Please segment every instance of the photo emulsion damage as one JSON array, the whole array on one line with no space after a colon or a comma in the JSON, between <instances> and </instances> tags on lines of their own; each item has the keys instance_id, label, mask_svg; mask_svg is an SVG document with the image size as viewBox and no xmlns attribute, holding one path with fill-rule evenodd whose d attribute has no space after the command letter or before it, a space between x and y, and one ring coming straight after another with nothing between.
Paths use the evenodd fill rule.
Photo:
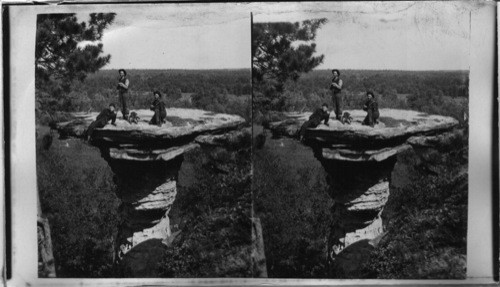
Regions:
<instances>
[{"instance_id":1,"label":"photo emulsion damage","mask_svg":"<svg viewBox=\"0 0 500 287\"><path fill-rule=\"evenodd\" d=\"M81 13L39 14L36 23L36 155L39 202L39 277L85 278L158 277L252 277L251 250L251 118L250 13L221 13L207 7L192 5L182 12L160 5L139 8L121 9L111 13Z\"/></svg>"},{"instance_id":2,"label":"photo emulsion damage","mask_svg":"<svg viewBox=\"0 0 500 287\"><path fill-rule=\"evenodd\" d=\"M303 3L302 11L273 5L254 13L252 30L253 124L255 143L252 156L254 213L261 223L268 277L278 278L423 279L460 279L466 276L467 205L468 199L468 100L470 7L466 3L432 2L371 3Z\"/></svg>"}]
</instances>

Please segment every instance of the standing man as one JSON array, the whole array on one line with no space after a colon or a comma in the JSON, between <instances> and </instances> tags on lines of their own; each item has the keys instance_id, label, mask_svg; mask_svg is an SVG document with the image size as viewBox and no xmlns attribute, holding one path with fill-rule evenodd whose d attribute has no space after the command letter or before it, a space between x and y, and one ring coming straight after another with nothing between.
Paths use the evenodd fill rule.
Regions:
<instances>
[{"instance_id":1,"label":"standing man","mask_svg":"<svg viewBox=\"0 0 500 287\"><path fill-rule=\"evenodd\" d=\"M128 110L126 101L127 101L129 85L129 80L128 80L126 71L124 69L120 69L119 72L120 76L119 81L117 87L118 93L119 91L119 99L122 107L122 111L123 119L128 120L128 116L129 110Z\"/></svg>"},{"instance_id":2,"label":"standing man","mask_svg":"<svg viewBox=\"0 0 500 287\"><path fill-rule=\"evenodd\" d=\"M329 126L328 122L329 118L329 116L328 107L326 103L324 103L321 108L316 109L314 113L310 116L308 121L304 122L299 132L299 138L302 142L303 141L305 134L306 130L309 128L314 128L316 127L324 120L325 125Z\"/></svg>"},{"instance_id":3,"label":"standing man","mask_svg":"<svg viewBox=\"0 0 500 287\"><path fill-rule=\"evenodd\" d=\"M330 89L332 92L332 96L333 104L335 109L335 113L336 119L342 122L342 97L341 92L343 84L342 80L340 78L340 74L339 70L333 68L332 72L333 76L331 86L330 84Z\"/></svg>"}]
</instances>

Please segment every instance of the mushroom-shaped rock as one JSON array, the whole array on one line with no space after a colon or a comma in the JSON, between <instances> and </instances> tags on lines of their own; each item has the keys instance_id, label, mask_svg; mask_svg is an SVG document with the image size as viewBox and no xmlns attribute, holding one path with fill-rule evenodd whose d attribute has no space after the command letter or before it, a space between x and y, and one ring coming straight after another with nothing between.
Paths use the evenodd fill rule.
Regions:
<instances>
[{"instance_id":1,"label":"mushroom-shaped rock","mask_svg":"<svg viewBox=\"0 0 500 287\"><path fill-rule=\"evenodd\" d=\"M307 129L305 135L305 143L313 149L315 157L320 161L328 174L329 194L336 201L332 208L333 224L329 238L329 251L330 257L333 261L343 249L352 244L361 240L374 240L384 233L381 214L389 196L389 188L392 171L396 162L397 154L416 145L424 146L439 142L446 142L442 136L458 125L458 121L450 117L429 114L408 110L380 109L380 117L374 127L362 125L366 112L359 110L348 111L353 119L351 124L344 124L334 119L332 114L328 125L321 124L315 128ZM270 123L269 127L275 136L296 137L299 130L303 123L308 120L311 113L288 113L282 121Z\"/></svg>"},{"instance_id":2,"label":"mushroom-shaped rock","mask_svg":"<svg viewBox=\"0 0 500 287\"><path fill-rule=\"evenodd\" d=\"M152 118L154 112L147 110L135 110L140 121L132 124L125 120L117 119L115 125L109 124L102 128L94 129L90 143L100 149L102 157L107 161L115 175L115 181L117 185L117 194L122 202L119 211L122 218L115 244L117 262L120 263L134 247L148 240L154 239L166 242L171 233L168 215L176 196L178 174L183 158L184 153L203 144L203 139L207 139L211 136L223 138L225 133L239 128L245 121L242 117L235 115L221 114L195 109L167 109L167 122L160 127L155 125L149 125L148 121ZM62 137L83 137L85 131L96 118L98 113L73 113L73 120L57 124L57 129ZM136 251L134 257L126 260L128 266L134 266L133 258L140 258Z\"/></svg>"},{"instance_id":3,"label":"mushroom-shaped rock","mask_svg":"<svg viewBox=\"0 0 500 287\"><path fill-rule=\"evenodd\" d=\"M346 111L350 113L353 119L351 124L344 124L331 117L328 125L320 124L317 128L307 130L306 137L320 142L336 144L344 144L352 146L369 147L394 145L394 143L404 143L411 135L420 135L437 134L441 132L449 130L459 124L455 118L436 115L431 115L426 113L408 110L380 109L380 117L377 124L372 127L361 124L367 113L359 110ZM273 132L273 134L293 137L297 134L302 124L307 121L311 113L288 113L283 121L270 123L270 128Z\"/></svg>"},{"instance_id":4,"label":"mushroom-shaped rock","mask_svg":"<svg viewBox=\"0 0 500 287\"><path fill-rule=\"evenodd\" d=\"M107 125L101 129L97 129L93 136L93 142L105 142L96 144L97 145L108 143L111 145L121 145L119 144L146 146L153 146L178 145L176 143L181 141L190 142L198 135L215 133L218 134L235 129L246 121L241 117L236 115L220 114L202 110L192 109L171 108L173 109L167 109L167 122L160 127L156 125L151 125L147 123L153 117L153 112L148 110L135 110L139 120L137 124L123 120L117 119L115 126L111 125ZM83 137L83 133L90 124L97 117L98 113L75 113L71 115L75 118L70 121L57 124L57 128L61 136Z\"/></svg>"}]
</instances>

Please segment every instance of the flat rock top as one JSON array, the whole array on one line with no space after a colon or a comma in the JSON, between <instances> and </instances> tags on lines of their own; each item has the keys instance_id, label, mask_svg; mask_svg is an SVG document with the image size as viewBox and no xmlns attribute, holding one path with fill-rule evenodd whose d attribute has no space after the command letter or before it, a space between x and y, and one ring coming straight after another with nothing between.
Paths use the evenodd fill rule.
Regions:
<instances>
[{"instance_id":1,"label":"flat rock top","mask_svg":"<svg viewBox=\"0 0 500 287\"><path fill-rule=\"evenodd\" d=\"M102 128L95 129L93 138L99 141L103 141L121 143L133 143L163 140L171 140L184 137L188 137L206 133L215 133L235 129L246 121L238 115L220 114L202 110L194 109L171 108L167 110L167 122L160 127L148 124L155 112L148 110L134 110L140 119L137 124L123 120L120 111L117 116L116 126L109 124ZM96 118L99 113L73 113L74 120L58 124L57 129L61 135L68 136L81 137L84 131Z\"/></svg>"},{"instance_id":2,"label":"flat rock top","mask_svg":"<svg viewBox=\"0 0 500 287\"><path fill-rule=\"evenodd\" d=\"M459 124L456 119L449 117L428 114L410 110L380 109L380 114L379 123L375 127L365 126L361 124L366 116L366 112L361 110L347 110L353 118L352 124L343 124L335 119L333 111L330 115L329 126L321 124L316 128L307 130L306 138L310 139L314 139L321 142L337 144L348 144L381 143L396 139L400 140L405 139L413 135L438 133L452 128ZM287 119L279 122L270 123L271 130L283 135L292 136L309 117L312 113L291 113L287 114Z\"/></svg>"}]
</instances>

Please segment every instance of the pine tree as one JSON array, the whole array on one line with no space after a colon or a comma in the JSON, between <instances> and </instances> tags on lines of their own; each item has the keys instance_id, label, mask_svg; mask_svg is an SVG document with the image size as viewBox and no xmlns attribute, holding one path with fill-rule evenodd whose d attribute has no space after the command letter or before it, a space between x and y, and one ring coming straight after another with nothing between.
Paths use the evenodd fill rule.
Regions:
<instances>
[{"instance_id":1,"label":"pine tree","mask_svg":"<svg viewBox=\"0 0 500 287\"><path fill-rule=\"evenodd\" d=\"M55 103L68 93L74 80L84 81L88 73L94 73L109 63L111 55L103 55L103 44L99 42L102 38L104 30L113 23L116 13L90 13L88 22L78 22L76 14L38 14L37 23L35 61L36 89L39 108L46 111L50 105Z\"/></svg>"},{"instance_id":2,"label":"pine tree","mask_svg":"<svg viewBox=\"0 0 500 287\"><path fill-rule=\"evenodd\" d=\"M254 87L258 87L256 93L254 93L254 109L280 109L284 104L284 100L281 96L285 84L287 80L297 81L302 73L308 73L323 62L324 55L314 56L316 49L315 39L317 31L321 26L327 22L327 19L323 18L292 23L290 22L266 23L254 23L252 29L252 53L253 67L252 67Z\"/></svg>"},{"instance_id":3,"label":"pine tree","mask_svg":"<svg viewBox=\"0 0 500 287\"><path fill-rule=\"evenodd\" d=\"M283 86L284 82L289 79L296 81L300 77L301 73L307 73L323 62L324 55L312 56L316 51L316 44L312 42L315 39L317 30L328 20L324 18L292 23L288 22L268 23L254 23L252 33L253 74L254 80L258 82L268 79L276 80L280 90ZM300 41L300 45L292 45Z\"/></svg>"}]
</instances>

